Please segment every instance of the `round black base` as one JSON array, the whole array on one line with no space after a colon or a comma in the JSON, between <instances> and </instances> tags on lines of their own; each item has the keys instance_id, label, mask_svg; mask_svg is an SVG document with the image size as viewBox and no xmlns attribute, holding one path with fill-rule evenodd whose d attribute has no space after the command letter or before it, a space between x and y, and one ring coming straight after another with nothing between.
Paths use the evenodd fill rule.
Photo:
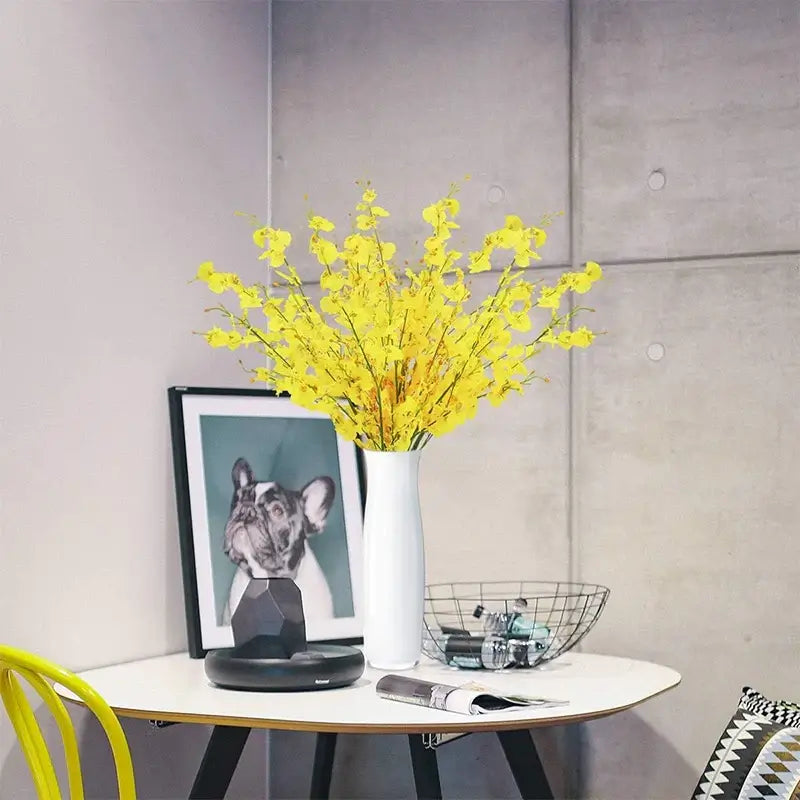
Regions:
<instances>
[{"instance_id":1,"label":"round black base","mask_svg":"<svg viewBox=\"0 0 800 800\"><path fill-rule=\"evenodd\" d=\"M205 673L211 681L222 688L255 691L302 691L321 690L346 686L354 682L362 675L365 665L364 657L361 651L349 646L312 644L307 651L299 653L288 659L263 659L234 657L234 647L209 651L204 660Z\"/></svg>"}]
</instances>

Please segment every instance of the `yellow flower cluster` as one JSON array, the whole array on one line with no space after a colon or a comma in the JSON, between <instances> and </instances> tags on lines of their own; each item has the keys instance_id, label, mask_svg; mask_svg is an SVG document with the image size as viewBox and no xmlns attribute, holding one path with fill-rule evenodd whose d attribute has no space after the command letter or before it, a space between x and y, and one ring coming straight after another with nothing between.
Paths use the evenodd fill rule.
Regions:
<instances>
[{"instance_id":1,"label":"yellow flower cluster","mask_svg":"<svg viewBox=\"0 0 800 800\"><path fill-rule=\"evenodd\" d=\"M301 279L284 254L292 239L288 231L258 226L252 238L286 289L281 297L262 284L246 286L235 273L218 272L210 261L201 265L196 276L214 293L233 292L238 296L238 310L215 306L231 325L226 329L215 326L204 335L211 346L234 349L251 345L268 357L270 366L251 369L253 381L264 381L299 405L329 415L339 435L369 450L404 450L421 448L434 436L445 434L475 415L481 398L498 405L538 377L528 362L546 345L588 347L595 335L585 327L572 328L573 315L586 309L576 304L563 314L560 310L565 293L583 294L603 275L600 266L590 261L581 272L565 272L554 286L538 286L527 279L526 266L540 257L537 251L546 241L544 229L525 225L518 216L507 216L503 227L486 235L481 248L465 255L448 246L459 210L455 185L447 196L424 209L421 216L431 229L416 269L400 269L394 262L396 246L380 237L381 220L390 213L378 204L376 192L366 183L356 210L354 228L339 244L330 237L335 225L323 216L309 215L309 251L321 264L320 286L325 292L316 306L305 292ZM468 274L490 270L497 251L507 251L506 265L499 272L495 290L478 304L471 303ZM533 336L531 313L535 306L551 312L543 329ZM252 309L260 312L262 321L253 318Z\"/></svg>"}]
</instances>

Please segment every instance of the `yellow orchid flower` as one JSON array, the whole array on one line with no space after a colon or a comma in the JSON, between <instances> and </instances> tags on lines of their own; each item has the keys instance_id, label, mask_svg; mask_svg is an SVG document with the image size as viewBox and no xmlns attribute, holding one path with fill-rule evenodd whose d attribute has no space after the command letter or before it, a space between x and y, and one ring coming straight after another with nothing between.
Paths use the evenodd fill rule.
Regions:
<instances>
[{"instance_id":1,"label":"yellow orchid flower","mask_svg":"<svg viewBox=\"0 0 800 800\"><path fill-rule=\"evenodd\" d=\"M335 229L334 223L323 217L318 215L314 215L309 217L308 227L315 232L329 232Z\"/></svg>"},{"instance_id":2,"label":"yellow orchid flower","mask_svg":"<svg viewBox=\"0 0 800 800\"><path fill-rule=\"evenodd\" d=\"M207 282L210 276L214 274L214 266L212 261L206 261L201 264L198 269L196 276L196 278L202 281Z\"/></svg>"},{"instance_id":3,"label":"yellow orchid flower","mask_svg":"<svg viewBox=\"0 0 800 800\"><path fill-rule=\"evenodd\" d=\"M253 241L262 251L257 258L270 264L273 286L246 285L235 272L217 272L211 260L201 263L195 276L217 295L233 289L239 308L215 307L228 321L230 330L214 327L203 334L209 346L256 351L270 363L247 370L254 382L267 383L299 405L329 416L339 436L371 449L411 449L424 446L433 436L442 436L475 416L482 398L497 406L539 377L527 362L549 346L586 348L594 342L595 334L583 325L573 329L573 317L587 309L559 310L566 292L587 293L602 276L601 266L589 260L581 271L563 273L553 286L536 285L526 267L541 258L537 251L547 240L545 232L514 213L506 216L502 227L486 234L475 249L467 251L466 266L458 266L464 254L449 245L459 225L455 220L461 209L452 185L449 194L422 208L422 220L431 227L416 250L398 255L398 246L379 235L380 220L389 216L369 183L359 182L360 199L355 205L354 230L340 241L332 236L336 226L324 215L308 214L308 253L320 263L319 292L308 290L286 253L293 240L288 230L254 223ZM471 275L488 272L481 280L481 297L472 298ZM496 273L490 273L495 250L507 250ZM249 311L259 308L267 321L258 328ZM536 314L547 316L538 332L534 328ZM539 225L552 223L546 216Z\"/></svg>"},{"instance_id":4,"label":"yellow orchid flower","mask_svg":"<svg viewBox=\"0 0 800 800\"><path fill-rule=\"evenodd\" d=\"M247 287L249 288L240 287L237 292L240 303L240 307L243 311L248 308L262 308L262 303L260 293L257 287Z\"/></svg>"},{"instance_id":5,"label":"yellow orchid flower","mask_svg":"<svg viewBox=\"0 0 800 800\"><path fill-rule=\"evenodd\" d=\"M212 347L224 347L228 345L229 339L229 333L216 326L207 331L204 335L208 343Z\"/></svg>"},{"instance_id":6,"label":"yellow orchid flower","mask_svg":"<svg viewBox=\"0 0 800 800\"><path fill-rule=\"evenodd\" d=\"M589 346L595 338L595 334L587 328L582 326L571 333L570 341L573 346L584 348Z\"/></svg>"},{"instance_id":7,"label":"yellow orchid flower","mask_svg":"<svg viewBox=\"0 0 800 800\"><path fill-rule=\"evenodd\" d=\"M366 231L374 229L377 224L377 220L372 216L365 214L359 214L356 219L356 226L359 230Z\"/></svg>"},{"instance_id":8,"label":"yellow orchid flower","mask_svg":"<svg viewBox=\"0 0 800 800\"><path fill-rule=\"evenodd\" d=\"M240 279L234 273L222 272L214 272L208 276L207 281L208 286L211 291L218 294L225 292L227 290L237 288L240 284Z\"/></svg>"}]
</instances>

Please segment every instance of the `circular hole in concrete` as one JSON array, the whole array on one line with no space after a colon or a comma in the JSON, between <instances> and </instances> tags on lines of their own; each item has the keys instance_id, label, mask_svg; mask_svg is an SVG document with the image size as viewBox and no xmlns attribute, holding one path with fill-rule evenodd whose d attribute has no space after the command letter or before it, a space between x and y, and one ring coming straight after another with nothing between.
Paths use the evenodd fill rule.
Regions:
<instances>
[{"instance_id":1,"label":"circular hole in concrete","mask_svg":"<svg viewBox=\"0 0 800 800\"><path fill-rule=\"evenodd\" d=\"M647 348L646 353L648 358L652 361L659 361L665 356L665 347L660 343L651 343Z\"/></svg>"},{"instance_id":2,"label":"circular hole in concrete","mask_svg":"<svg viewBox=\"0 0 800 800\"><path fill-rule=\"evenodd\" d=\"M647 183L649 188L654 191L660 191L666 186L666 177L664 171L660 169L652 171L648 177Z\"/></svg>"},{"instance_id":3,"label":"circular hole in concrete","mask_svg":"<svg viewBox=\"0 0 800 800\"><path fill-rule=\"evenodd\" d=\"M495 184L490 186L487 192L487 199L490 204L496 204L502 201L505 196L505 190L499 185Z\"/></svg>"}]
</instances>

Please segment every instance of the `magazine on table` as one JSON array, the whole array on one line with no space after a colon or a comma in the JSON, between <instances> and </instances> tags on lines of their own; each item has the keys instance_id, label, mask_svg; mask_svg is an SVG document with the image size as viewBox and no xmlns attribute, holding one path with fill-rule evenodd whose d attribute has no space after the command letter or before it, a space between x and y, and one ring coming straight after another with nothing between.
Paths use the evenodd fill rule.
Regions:
<instances>
[{"instance_id":1,"label":"magazine on table","mask_svg":"<svg viewBox=\"0 0 800 800\"><path fill-rule=\"evenodd\" d=\"M488 687L472 682L457 686L429 682L401 675L390 674L381 678L376 685L376 691L382 698L463 714L473 715L529 708L550 708L568 705L568 701L539 697L501 694Z\"/></svg>"}]
</instances>

